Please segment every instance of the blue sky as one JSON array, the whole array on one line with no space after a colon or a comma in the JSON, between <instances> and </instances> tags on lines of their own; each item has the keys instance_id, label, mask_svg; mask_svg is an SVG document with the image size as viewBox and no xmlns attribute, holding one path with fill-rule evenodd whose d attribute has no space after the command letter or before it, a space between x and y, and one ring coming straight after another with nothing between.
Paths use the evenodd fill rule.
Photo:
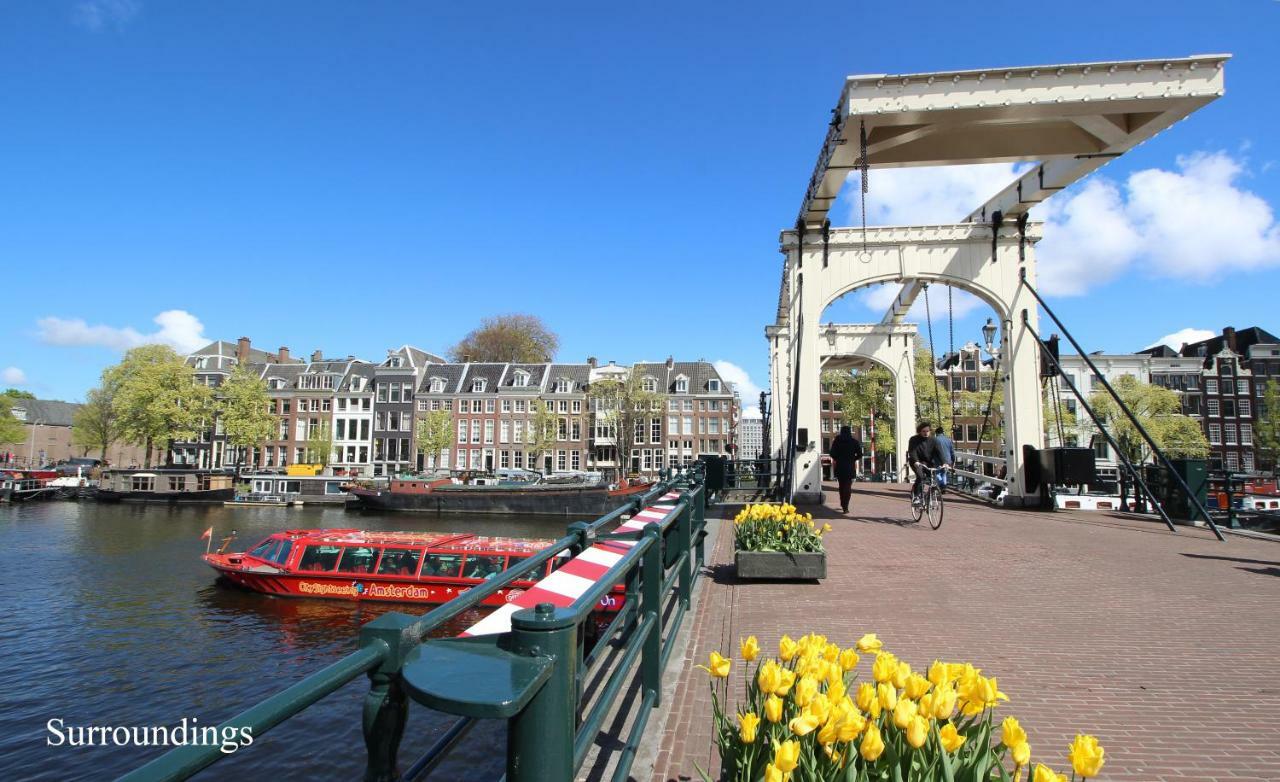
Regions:
<instances>
[{"instance_id":1,"label":"blue sky","mask_svg":"<svg viewBox=\"0 0 1280 782\"><path fill-rule=\"evenodd\" d=\"M17 382L44 397L78 399L125 347L156 334L177 343L249 335L256 346L378 359L403 342L442 352L484 316L516 310L540 314L562 335L562 360L686 358L729 361L765 386L766 348L761 329L773 316L779 269L777 231L792 222L844 75L1231 52L1227 96L1101 171L1102 184L1056 196L1113 216L1168 202L1182 210L1172 222L1205 221L1191 244L1133 215L1130 227L1149 250L1090 248L1102 261L1073 261L1069 239L1090 236L1089 221L1063 222L1055 304L1089 348L1132 351L1180 330L1259 325L1275 330L1280 154L1275 77L1280 71L1280 1L1240 0L1205 13L1203 3L989 3L960 12L948 4L540 3L161 2L157 0L0 0L0 94L5 95L0 148L0 386ZM965 213L1003 173L990 171L955 174L936 207ZM862 294L832 305L832 319L877 320L879 303ZM910 182L879 190L873 178L872 216L897 215ZM975 338L986 313L963 304L956 338ZM836 205L835 222L850 223L847 204ZM1168 268L1156 252L1183 256Z\"/></svg>"}]
</instances>

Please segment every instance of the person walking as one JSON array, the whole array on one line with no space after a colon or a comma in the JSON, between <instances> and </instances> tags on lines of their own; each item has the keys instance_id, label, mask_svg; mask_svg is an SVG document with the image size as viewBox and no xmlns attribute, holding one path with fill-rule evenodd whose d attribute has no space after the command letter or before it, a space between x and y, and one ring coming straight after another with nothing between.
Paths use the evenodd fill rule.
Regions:
<instances>
[{"instance_id":1,"label":"person walking","mask_svg":"<svg viewBox=\"0 0 1280 782\"><path fill-rule=\"evenodd\" d=\"M846 425L841 427L840 432L832 442L828 452L834 463L834 474L838 483L840 503L843 512L848 513L856 465L863 455L861 443L852 435L851 428Z\"/></svg>"}]
</instances>

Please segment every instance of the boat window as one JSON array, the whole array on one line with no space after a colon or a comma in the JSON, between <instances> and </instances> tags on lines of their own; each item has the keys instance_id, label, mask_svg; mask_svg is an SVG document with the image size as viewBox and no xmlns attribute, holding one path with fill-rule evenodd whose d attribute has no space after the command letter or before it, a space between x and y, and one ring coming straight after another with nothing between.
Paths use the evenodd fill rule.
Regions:
<instances>
[{"instance_id":1,"label":"boat window","mask_svg":"<svg viewBox=\"0 0 1280 782\"><path fill-rule=\"evenodd\" d=\"M333 571L341 551L340 547L333 545L310 545L305 548L299 566L299 570L326 571Z\"/></svg>"},{"instance_id":2,"label":"boat window","mask_svg":"<svg viewBox=\"0 0 1280 782\"><path fill-rule=\"evenodd\" d=\"M552 559L549 566L551 572L558 570L566 564L572 559L572 555L567 551L562 552Z\"/></svg>"},{"instance_id":3,"label":"boat window","mask_svg":"<svg viewBox=\"0 0 1280 782\"><path fill-rule=\"evenodd\" d=\"M284 565L288 558L292 548L292 540L284 539L278 551L274 552L270 559L280 565Z\"/></svg>"},{"instance_id":4,"label":"boat window","mask_svg":"<svg viewBox=\"0 0 1280 782\"><path fill-rule=\"evenodd\" d=\"M462 556L458 554L442 554L435 553L426 555L422 576L451 577L458 577L461 569Z\"/></svg>"},{"instance_id":5,"label":"boat window","mask_svg":"<svg viewBox=\"0 0 1280 782\"><path fill-rule=\"evenodd\" d=\"M261 543L249 552L249 555L262 559L268 559L268 553L275 545L278 541L272 538L268 538Z\"/></svg>"},{"instance_id":6,"label":"boat window","mask_svg":"<svg viewBox=\"0 0 1280 782\"><path fill-rule=\"evenodd\" d=\"M505 569L512 569L529 558L526 556L509 556L507 560L506 567ZM531 578L535 577L534 574L527 574L521 577L524 578Z\"/></svg>"},{"instance_id":7,"label":"boat window","mask_svg":"<svg viewBox=\"0 0 1280 782\"><path fill-rule=\"evenodd\" d=\"M502 571L502 558L498 556L469 556L466 563L464 578L489 579Z\"/></svg>"},{"instance_id":8,"label":"boat window","mask_svg":"<svg viewBox=\"0 0 1280 782\"><path fill-rule=\"evenodd\" d=\"M416 574L421 551L416 549L400 549L388 548L383 551L382 557L377 569L377 573L404 576L412 576Z\"/></svg>"},{"instance_id":9,"label":"boat window","mask_svg":"<svg viewBox=\"0 0 1280 782\"><path fill-rule=\"evenodd\" d=\"M355 573L368 573L372 571L377 552L373 547L349 546L344 549L338 568L338 572Z\"/></svg>"}]
</instances>

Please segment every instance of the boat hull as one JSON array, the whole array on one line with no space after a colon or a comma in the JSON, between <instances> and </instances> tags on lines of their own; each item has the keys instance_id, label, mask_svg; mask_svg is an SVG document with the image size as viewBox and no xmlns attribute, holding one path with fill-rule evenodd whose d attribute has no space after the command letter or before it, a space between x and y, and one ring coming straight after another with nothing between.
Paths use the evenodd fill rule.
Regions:
<instances>
[{"instance_id":1,"label":"boat hull","mask_svg":"<svg viewBox=\"0 0 1280 782\"><path fill-rule=\"evenodd\" d=\"M223 555L211 554L204 557L206 562L229 583L252 591L279 597L335 599L345 600L426 604L430 605L445 603L464 594L476 585L472 583L453 583L416 580L412 578L371 577L366 574L348 574L329 576L311 574L301 575L262 567L244 568L226 564ZM527 586L514 586L491 595L480 604L489 607L497 607L513 601L523 593ZM625 596L619 592L602 597L596 609L603 611L619 611Z\"/></svg>"},{"instance_id":2,"label":"boat hull","mask_svg":"<svg viewBox=\"0 0 1280 782\"><path fill-rule=\"evenodd\" d=\"M606 486L594 487L533 487L515 488L493 487L452 487L416 492L352 488L349 507L365 510L448 514L457 513L498 514L528 516L560 516L595 517L606 514L627 501L627 496L611 493Z\"/></svg>"},{"instance_id":3,"label":"boat hull","mask_svg":"<svg viewBox=\"0 0 1280 782\"><path fill-rule=\"evenodd\" d=\"M163 504L220 504L234 500L235 492L233 488L198 491L168 492L123 492L100 488L94 495L95 499L102 502L148 503Z\"/></svg>"}]
</instances>

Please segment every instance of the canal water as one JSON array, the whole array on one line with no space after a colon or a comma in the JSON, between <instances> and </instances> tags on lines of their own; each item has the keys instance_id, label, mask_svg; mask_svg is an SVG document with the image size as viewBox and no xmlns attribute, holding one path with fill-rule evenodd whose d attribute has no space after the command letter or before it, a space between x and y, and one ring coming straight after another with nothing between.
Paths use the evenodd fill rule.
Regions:
<instances>
[{"instance_id":1,"label":"canal water","mask_svg":"<svg viewBox=\"0 0 1280 782\"><path fill-rule=\"evenodd\" d=\"M360 625L388 610L423 613L426 607L270 597L223 587L199 557L204 551L203 530L214 527L214 543L234 528L245 548L271 532L287 528L350 527L384 530L473 531L478 533L553 538L564 534L566 520L349 513L341 508L154 507L54 501L0 506L0 594L8 595L0 619L0 780L112 779L162 753L164 748L49 746L58 739L46 726L55 719L65 726L160 726L216 724L354 650ZM359 780L366 759L359 721L368 679L362 677L198 775L199 780ZM480 724L436 775L441 779L494 779L503 771L502 724ZM418 757L453 719L413 704L400 756L404 767ZM477 612L459 619L441 634L455 634L482 616Z\"/></svg>"}]
</instances>

